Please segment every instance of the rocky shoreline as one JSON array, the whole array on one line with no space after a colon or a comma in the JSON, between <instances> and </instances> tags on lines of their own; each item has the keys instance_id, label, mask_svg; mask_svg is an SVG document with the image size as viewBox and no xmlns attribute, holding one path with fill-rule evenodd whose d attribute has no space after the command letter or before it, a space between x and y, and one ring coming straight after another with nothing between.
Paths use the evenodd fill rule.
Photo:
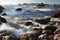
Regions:
<instances>
[{"instance_id":1,"label":"rocky shoreline","mask_svg":"<svg viewBox=\"0 0 60 40\"><path fill-rule=\"evenodd\" d=\"M18 35L19 37L16 37L15 33L8 31L8 30L2 30L2 29L0 29L0 40L60 40L60 9L58 9L58 11L50 17L42 18L42 19L34 19L34 20L30 20L31 21L23 22L24 25L25 26L26 30L29 30L29 31L27 31L26 33L23 33L22 35ZM0 26L4 23L4 24L7 24L8 23L5 18L0 17ZM6 15L5 13L4 15ZM18 24L20 26L20 24ZM31 31L33 31L31 32ZM19 10L19 9L18 9ZM15 25L14 25L15 26ZM13 28L14 29L14 28ZM17 30L17 29L16 30ZM2 30L2 31L1 30ZM14 30L15 31L15 30ZM19 30L18 30L19 31ZM30 32L29 32L30 31ZM17 33L18 34L18 33Z\"/></svg>"}]
</instances>

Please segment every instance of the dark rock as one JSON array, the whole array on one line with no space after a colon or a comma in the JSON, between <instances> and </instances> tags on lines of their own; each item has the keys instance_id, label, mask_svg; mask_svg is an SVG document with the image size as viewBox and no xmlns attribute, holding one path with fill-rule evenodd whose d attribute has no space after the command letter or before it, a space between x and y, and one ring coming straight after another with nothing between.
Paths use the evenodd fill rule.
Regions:
<instances>
[{"instance_id":1,"label":"dark rock","mask_svg":"<svg viewBox=\"0 0 60 40\"><path fill-rule=\"evenodd\" d=\"M31 22L26 22L25 25L28 26L33 25L33 23Z\"/></svg>"},{"instance_id":2,"label":"dark rock","mask_svg":"<svg viewBox=\"0 0 60 40\"><path fill-rule=\"evenodd\" d=\"M54 39L53 35L47 34L43 34L39 36L39 39L44 40L53 40Z\"/></svg>"},{"instance_id":3,"label":"dark rock","mask_svg":"<svg viewBox=\"0 0 60 40\"><path fill-rule=\"evenodd\" d=\"M48 30L52 31L52 35L54 32L55 30L56 32L57 27L53 26L46 26L44 30Z\"/></svg>"},{"instance_id":4,"label":"dark rock","mask_svg":"<svg viewBox=\"0 0 60 40\"><path fill-rule=\"evenodd\" d=\"M0 6L0 13L3 12L4 8L5 7Z\"/></svg>"},{"instance_id":5,"label":"dark rock","mask_svg":"<svg viewBox=\"0 0 60 40\"><path fill-rule=\"evenodd\" d=\"M29 10L27 10L27 12L32 12Z\"/></svg>"},{"instance_id":6,"label":"dark rock","mask_svg":"<svg viewBox=\"0 0 60 40\"><path fill-rule=\"evenodd\" d=\"M22 11L22 8L17 8L16 11Z\"/></svg>"},{"instance_id":7,"label":"dark rock","mask_svg":"<svg viewBox=\"0 0 60 40\"><path fill-rule=\"evenodd\" d=\"M31 40L38 40L39 35L41 35L43 30L42 28L38 29L33 29L37 32L32 34L34 35L30 36L32 37Z\"/></svg>"},{"instance_id":8,"label":"dark rock","mask_svg":"<svg viewBox=\"0 0 60 40\"><path fill-rule=\"evenodd\" d=\"M45 6L46 5L42 3L36 5L38 6L36 7L41 8Z\"/></svg>"},{"instance_id":9,"label":"dark rock","mask_svg":"<svg viewBox=\"0 0 60 40\"><path fill-rule=\"evenodd\" d=\"M50 30L45 30L41 33L44 34L52 34L52 31Z\"/></svg>"},{"instance_id":10,"label":"dark rock","mask_svg":"<svg viewBox=\"0 0 60 40\"><path fill-rule=\"evenodd\" d=\"M36 19L35 22L37 22L41 24L48 24L50 22L50 18L45 18L47 19Z\"/></svg>"},{"instance_id":11,"label":"dark rock","mask_svg":"<svg viewBox=\"0 0 60 40\"><path fill-rule=\"evenodd\" d=\"M0 35L0 40L2 40L2 37Z\"/></svg>"},{"instance_id":12,"label":"dark rock","mask_svg":"<svg viewBox=\"0 0 60 40\"><path fill-rule=\"evenodd\" d=\"M57 12L52 15L52 17L59 18L60 18L60 8Z\"/></svg>"},{"instance_id":13,"label":"dark rock","mask_svg":"<svg viewBox=\"0 0 60 40\"><path fill-rule=\"evenodd\" d=\"M1 17L0 15L0 25L3 21L3 23L7 23L6 19Z\"/></svg>"},{"instance_id":14,"label":"dark rock","mask_svg":"<svg viewBox=\"0 0 60 40\"><path fill-rule=\"evenodd\" d=\"M4 13L1 15L5 16L8 14Z\"/></svg>"}]
</instances>

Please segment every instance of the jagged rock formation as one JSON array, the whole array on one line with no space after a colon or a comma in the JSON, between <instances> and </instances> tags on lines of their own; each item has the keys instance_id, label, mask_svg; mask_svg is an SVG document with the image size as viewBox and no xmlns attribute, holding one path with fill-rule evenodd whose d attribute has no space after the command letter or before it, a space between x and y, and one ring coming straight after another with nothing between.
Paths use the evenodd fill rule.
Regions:
<instances>
[{"instance_id":1,"label":"jagged rock formation","mask_svg":"<svg viewBox=\"0 0 60 40\"><path fill-rule=\"evenodd\" d=\"M54 15L53 13L52 17L59 18L60 18L60 9L58 9L58 10Z\"/></svg>"},{"instance_id":2,"label":"jagged rock formation","mask_svg":"<svg viewBox=\"0 0 60 40\"><path fill-rule=\"evenodd\" d=\"M0 6L0 13L2 13L4 9L4 7Z\"/></svg>"}]
</instances>

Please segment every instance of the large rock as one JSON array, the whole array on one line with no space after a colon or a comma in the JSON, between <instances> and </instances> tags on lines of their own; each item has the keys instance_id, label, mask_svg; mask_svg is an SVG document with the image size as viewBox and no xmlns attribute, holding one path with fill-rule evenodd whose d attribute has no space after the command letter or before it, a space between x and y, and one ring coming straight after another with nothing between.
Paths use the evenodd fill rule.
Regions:
<instances>
[{"instance_id":1,"label":"large rock","mask_svg":"<svg viewBox=\"0 0 60 40\"><path fill-rule=\"evenodd\" d=\"M36 28L33 30L37 32L34 32L32 36L31 35L31 40L38 40L39 35L41 35L43 30L42 28L38 28L40 29Z\"/></svg>"},{"instance_id":2,"label":"large rock","mask_svg":"<svg viewBox=\"0 0 60 40\"><path fill-rule=\"evenodd\" d=\"M17 8L16 11L22 11L22 8Z\"/></svg>"},{"instance_id":3,"label":"large rock","mask_svg":"<svg viewBox=\"0 0 60 40\"><path fill-rule=\"evenodd\" d=\"M0 15L0 24L3 23L7 23L6 19L1 17Z\"/></svg>"},{"instance_id":4,"label":"large rock","mask_svg":"<svg viewBox=\"0 0 60 40\"><path fill-rule=\"evenodd\" d=\"M53 32L50 30L43 30L42 34L51 34Z\"/></svg>"},{"instance_id":5,"label":"large rock","mask_svg":"<svg viewBox=\"0 0 60 40\"><path fill-rule=\"evenodd\" d=\"M39 40L53 40L54 39L53 35L45 34L43 34L39 36Z\"/></svg>"},{"instance_id":6,"label":"large rock","mask_svg":"<svg viewBox=\"0 0 60 40\"><path fill-rule=\"evenodd\" d=\"M60 8L56 13L52 15L52 17L59 18L60 18Z\"/></svg>"},{"instance_id":7,"label":"large rock","mask_svg":"<svg viewBox=\"0 0 60 40\"><path fill-rule=\"evenodd\" d=\"M20 36L19 40L30 40L30 36L33 34L28 33L26 34L24 34Z\"/></svg>"},{"instance_id":8,"label":"large rock","mask_svg":"<svg viewBox=\"0 0 60 40\"><path fill-rule=\"evenodd\" d=\"M57 27L53 26L47 26L43 29L46 30L50 30L52 33L51 34L55 33L53 32L56 31Z\"/></svg>"},{"instance_id":9,"label":"large rock","mask_svg":"<svg viewBox=\"0 0 60 40\"><path fill-rule=\"evenodd\" d=\"M41 24L48 24L50 22L50 18L45 18L47 19L36 19L35 22L37 22Z\"/></svg>"},{"instance_id":10,"label":"large rock","mask_svg":"<svg viewBox=\"0 0 60 40\"><path fill-rule=\"evenodd\" d=\"M55 32L54 31L55 36L54 34L54 40L60 40L60 28L57 28Z\"/></svg>"},{"instance_id":11,"label":"large rock","mask_svg":"<svg viewBox=\"0 0 60 40\"><path fill-rule=\"evenodd\" d=\"M55 32L53 33L56 34L60 34L60 28L57 28Z\"/></svg>"},{"instance_id":12,"label":"large rock","mask_svg":"<svg viewBox=\"0 0 60 40\"><path fill-rule=\"evenodd\" d=\"M5 7L0 6L0 13L3 12L4 8Z\"/></svg>"}]
</instances>

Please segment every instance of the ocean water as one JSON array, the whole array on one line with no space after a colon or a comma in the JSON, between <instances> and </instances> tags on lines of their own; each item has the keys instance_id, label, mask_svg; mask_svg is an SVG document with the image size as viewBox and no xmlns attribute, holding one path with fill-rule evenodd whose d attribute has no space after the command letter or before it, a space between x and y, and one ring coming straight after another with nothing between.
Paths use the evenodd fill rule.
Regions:
<instances>
[{"instance_id":1,"label":"ocean water","mask_svg":"<svg viewBox=\"0 0 60 40\"><path fill-rule=\"evenodd\" d=\"M12 16L16 17L14 16L19 17L39 17L50 16L56 12L56 11L60 6L55 6L57 7L52 6L48 6L46 5L45 7L38 9L36 6L36 5L31 6L33 5L2 5L6 8L5 9L3 13L7 13L8 15ZM20 11L16 11L15 12L16 8L22 8L24 10Z\"/></svg>"}]
</instances>

